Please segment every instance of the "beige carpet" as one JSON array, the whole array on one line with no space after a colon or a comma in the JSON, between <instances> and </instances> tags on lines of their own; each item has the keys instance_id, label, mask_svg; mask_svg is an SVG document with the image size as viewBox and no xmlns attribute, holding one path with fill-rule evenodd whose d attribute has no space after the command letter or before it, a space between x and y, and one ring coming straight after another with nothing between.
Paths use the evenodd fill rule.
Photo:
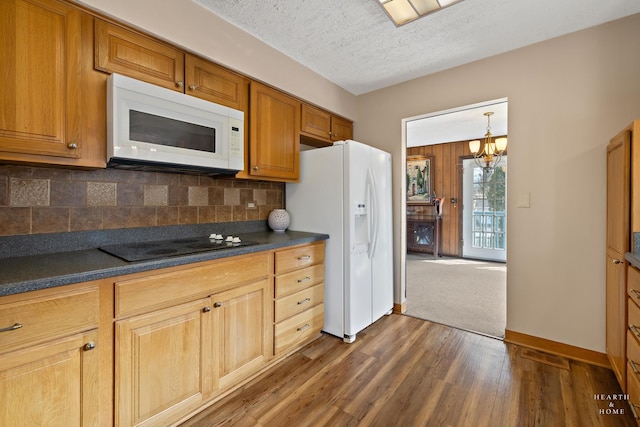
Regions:
<instances>
[{"instance_id":1,"label":"beige carpet","mask_svg":"<svg viewBox=\"0 0 640 427\"><path fill-rule=\"evenodd\" d=\"M506 327L506 264L446 257L435 259L430 255L407 254L406 270L407 274L407 310L404 314L462 329L502 338Z\"/></svg>"}]
</instances>

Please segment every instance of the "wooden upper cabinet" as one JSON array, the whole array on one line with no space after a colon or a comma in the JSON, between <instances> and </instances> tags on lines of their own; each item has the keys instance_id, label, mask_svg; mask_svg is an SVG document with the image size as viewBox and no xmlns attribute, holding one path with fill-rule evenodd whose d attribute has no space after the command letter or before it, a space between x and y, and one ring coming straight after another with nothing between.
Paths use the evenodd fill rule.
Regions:
<instances>
[{"instance_id":1,"label":"wooden upper cabinet","mask_svg":"<svg viewBox=\"0 0 640 427\"><path fill-rule=\"evenodd\" d=\"M331 114L325 111L306 104L302 104L301 109L301 134L329 142L331 141Z\"/></svg>"},{"instance_id":2,"label":"wooden upper cabinet","mask_svg":"<svg viewBox=\"0 0 640 427\"><path fill-rule=\"evenodd\" d=\"M331 137L332 141L349 140L353 138L353 127L352 122L337 116L332 116L331 125Z\"/></svg>"},{"instance_id":3,"label":"wooden upper cabinet","mask_svg":"<svg viewBox=\"0 0 640 427\"><path fill-rule=\"evenodd\" d=\"M250 133L249 148L245 165L249 168L248 173L252 178L267 179L281 181L297 181L299 177L299 162L300 112L300 101L294 98L265 85L252 81L250 92ZM246 177L241 173L238 177Z\"/></svg>"},{"instance_id":4,"label":"wooden upper cabinet","mask_svg":"<svg viewBox=\"0 0 640 427\"><path fill-rule=\"evenodd\" d=\"M182 92L184 91L184 52L177 48L141 34L101 20L96 18L95 25L95 68L109 73L117 73L170 89Z\"/></svg>"},{"instance_id":5,"label":"wooden upper cabinet","mask_svg":"<svg viewBox=\"0 0 640 427\"><path fill-rule=\"evenodd\" d=\"M87 46L86 41L92 39L91 16L65 3L54 0L3 0L0 4L0 66L3 76L3 88L0 92L0 159L4 160L97 167L105 165L105 148L106 133L102 134L105 125L96 121L104 111L105 106L92 104L105 99L94 92L90 83L94 76L86 74L85 57L92 47L92 43Z\"/></svg>"},{"instance_id":6,"label":"wooden upper cabinet","mask_svg":"<svg viewBox=\"0 0 640 427\"><path fill-rule=\"evenodd\" d=\"M185 74L186 84L185 93L232 108L248 113L249 93L249 81L248 79L221 66L186 53L185 66Z\"/></svg>"},{"instance_id":7,"label":"wooden upper cabinet","mask_svg":"<svg viewBox=\"0 0 640 427\"><path fill-rule=\"evenodd\" d=\"M307 145L318 146L326 146L330 145L335 141L352 139L352 122L310 105L303 103L301 107L301 141Z\"/></svg>"}]
</instances>

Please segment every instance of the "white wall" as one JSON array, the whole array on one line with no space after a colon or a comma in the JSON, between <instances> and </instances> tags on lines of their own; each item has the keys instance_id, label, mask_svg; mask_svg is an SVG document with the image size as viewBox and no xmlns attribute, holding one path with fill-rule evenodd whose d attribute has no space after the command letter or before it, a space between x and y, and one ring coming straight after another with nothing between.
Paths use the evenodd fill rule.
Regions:
<instances>
[{"instance_id":1,"label":"white wall","mask_svg":"<svg viewBox=\"0 0 640 427\"><path fill-rule=\"evenodd\" d=\"M605 352L605 156L607 143L619 130L640 116L640 14L627 18L364 95L358 96L355 138L391 152L394 157L394 190L396 303L404 293L404 278L400 266L403 230L402 213L405 150L402 144L401 119L507 96L509 104L509 154L507 314L507 329L601 352ZM517 208L518 195L531 194L531 208Z\"/></svg>"},{"instance_id":2,"label":"white wall","mask_svg":"<svg viewBox=\"0 0 640 427\"><path fill-rule=\"evenodd\" d=\"M355 96L296 62L252 36L227 22L190 0L175 0L159 2L155 0L78 0L77 2L103 14L124 22L227 67L240 72L256 80L264 82L335 113L354 119L356 115L355 104Z\"/></svg>"}]
</instances>

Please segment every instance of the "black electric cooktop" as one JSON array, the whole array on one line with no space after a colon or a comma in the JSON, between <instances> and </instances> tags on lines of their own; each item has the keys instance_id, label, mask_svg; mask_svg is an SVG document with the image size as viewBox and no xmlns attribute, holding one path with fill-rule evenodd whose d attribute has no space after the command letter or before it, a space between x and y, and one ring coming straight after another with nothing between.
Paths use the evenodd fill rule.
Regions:
<instances>
[{"instance_id":1,"label":"black electric cooktop","mask_svg":"<svg viewBox=\"0 0 640 427\"><path fill-rule=\"evenodd\" d=\"M226 236L220 239L215 239L207 237L199 237L147 242L107 245L98 249L130 262L158 259L175 256L211 251L225 250L242 246L249 246L258 244L257 242L247 241L238 241L236 237L236 242L228 241Z\"/></svg>"}]
</instances>

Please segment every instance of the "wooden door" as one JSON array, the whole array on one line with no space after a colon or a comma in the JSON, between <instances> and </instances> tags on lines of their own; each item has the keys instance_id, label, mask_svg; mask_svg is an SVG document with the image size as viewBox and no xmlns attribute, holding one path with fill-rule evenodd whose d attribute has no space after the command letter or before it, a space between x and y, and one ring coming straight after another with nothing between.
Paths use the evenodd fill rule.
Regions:
<instances>
[{"instance_id":1,"label":"wooden door","mask_svg":"<svg viewBox=\"0 0 640 427\"><path fill-rule=\"evenodd\" d=\"M0 355L0 399L3 409L0 413L0 426L18 426L35 425L51 427L95 426L99 424L99 356L98 351L94 348L97 344L97 329L10 353Z\"/></svg>"},{"instance_id":2,"label":"wooden door","mask_svg":"<svg viewBox=\"0 0 640 427\"><path fill-rule=\"evenodd\" d=\"M339 118L341 117L332 116L331 121L331 141L349 140L353 138L353 127L352 122L345 119Z\"/></svg>"},{"instance_id":3,"label":"wooden door","mask_svg":"<svg viewBox=\"0 0 640 427\"><path fill-rule=\"evenodd\" d=\"M218 367L219 385L221 389L231 386L264 366L271 353L271 344L273 292L270 278L262 281L235 288L212 296L214 317L214 347L218 353Z\"/></svg>"},{"instance_id":4,"label":"wooden door","mask_svg":"<svg viewBox=\"0 0 640 427\"><path fill-rule=\"evenodd\" d=\"M305 134L311 137L328 142L331 142L332 130L331 126L332 122L330 113L306 104L302 104L301 109L301 133Z\"/></svg>"},{"instance_id":5,"label":"wooden door","mask_svg":"<svg viewBox=\"0 0 640 427\"><path fill-rule=\"evenodd\" d=\"M80 158L82 148L70 133L70 114L76 101L77 91L78 66L81 58L81 12L67 4L52 0L3 0L0 5L0 67L3 76L0 94L0 152L71 158ZM11 157L17 160L24 159L20 157Z\"/></svg>"},{"instance_id":6,"label":"wooden door","mask_svg":"<svg viewBox=\"0 0 640 427\"><path fill-rule=\"evenodd\" d=\"M109 73L117 73L180 92L184 92L184 53L179 49L146 36L96 18L95 25L95 68Z\"/></svg>"},{"instance_id":7,"label":"wooden door","mask_svg":"<svg viewBox=\"0 0 640 427\"><path fill-rule=\"evenodd\" d=\"M623 390L626 390L626 336L627 322L626 274L625 270L624 255L629 249L630 234L629 230L630 214L630 131L624 131L611 140L607 148L607 226L606 239L607 243L606 256L606 350L614 372Z\"/></svg>"},{"instance_id":8,"label":"wooden door","mask_svg":"<svg viewBox=\"0 0 640 427\"><path fill-rule=\"evenodd\" d=\"M249 80L218 65L199 58L192 55L186 54L185 61L185 74L186 88L185 93L194 96L238 110L245 112L245 119L248 114L249 90Z\"/></svg>"},{"instance_id":9,"label":"wooden door","mask_svg":"<svg viewBox=\"0 0 640 427\"><path fill-rule=\"evenodd\" d=\"M206 298L116 322L115 416L117 426L152 425L166 425L198 407L212 393L215 381L212 368L214 362L211 341L211 314L210 299Z\"/></svg>"},{"instance_id":10,"label":"wooden door","mask_svg":"<svg viewBox=\"0 0 640 427\"><path fill-rule=\"evenodd\" d=\"M298 181L299 174L300 101L274 89L256 82L252 82L250 93L250 130L249 153L249 174L253 177L273 178L283 181Z\"/></svg>"}]
</instances>

